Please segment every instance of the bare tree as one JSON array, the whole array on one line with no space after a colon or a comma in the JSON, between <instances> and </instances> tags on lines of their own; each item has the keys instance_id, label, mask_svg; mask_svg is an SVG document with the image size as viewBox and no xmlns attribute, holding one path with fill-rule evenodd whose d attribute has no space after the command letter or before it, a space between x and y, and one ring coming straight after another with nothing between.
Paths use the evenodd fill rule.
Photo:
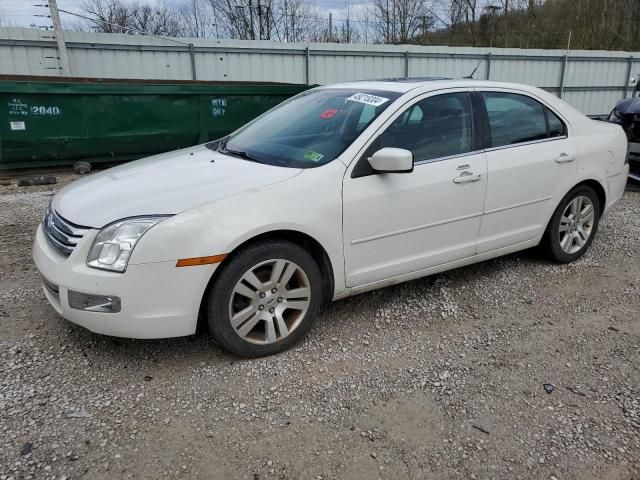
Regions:
<instances>
[{"instance_id":1,"label":"bare tree","mask_svg":"<svg viewBox=\"0 0 640 480\"><path fill-rule=\"evenodd\" d=\"M128 28L132 27L132 15L128 8L118 0L88 0L83 6L83 10L91 19L92 24L91 27L93 31L108 33L129 33Z\"/></svg>"},{"instance_id":2,"label":"bare tree","mask_svg":"<svg viewBox=\"0 0 640 480\"><path fill-rule=\"evenodd\" d=\"M216 24L219 25L219 32L220 36L245 40L250 39L256 39L256 32L259 30L255 21L255 8L250 0L246 0L241 2L237 0L209 0L210 6L216 14Z\"/></svg>"},{"instance_id":3,"label":"bare tree","mask_svg":"<svg viewBox=\"0 0 640 480\"><path fill-rule=\"evenodd\" d=\"M475 46L477 42L477 26L478 0L464 0L463 5L465 21L471 41L471 46Z\"/></svg>"},{"instance_id":4,"label":"bare tree","mask_svg":"<svg viewBox=\"0 0 640 480\"><path fill-rule=\"evenodd\" d=\"M215 13L217 27L217 36L241 39L275 39L285 42L297 42L306 41L316 37L319 30L314 12L308 3L303 0L208 0L209 6Z\"/></svg>"},{"instance_id":5,"label":"bare tree","mask_svg":"<svg viewBox=\"0 0 640 480\"><path fill-rule=\"evenodd\" d=\"M83 7L84 11L90 19L91 30L99 32L112 33L128 33L132 34L141 33L166 36L176 36L181 35L183 31L178 13L175 8L166 3L161 2L152 4L148 3L128 2L121 0L87 0Z\"/></svg>"},{"instance_id":6,"label":"bare tree","mask_svg":"<svg viewBox=\"0 0 640 480\"><path fill-rule=\"evenodd\" d=\"M213 12L209 4L202 0L183 0L183 2L177 6L177 9L183 29L185 35L191 37L199 37L204 38L218 36L216 28L217 26Z\"/></svg>"},{"instance_id":7,"label":"bare tree","mask_svg":"<svg viewBox=\"0 0 640 480\"><path fill-rule=\"evenodd\" d=\"M447 32L448 42L449 46L453 45L454 39L457 35L460 25L464 22L465 0L440 0L434 9L440 14L435 17Z\"/></svg>"},{"instance_id":8,"label":"bare tree","mask_svg":"<svg viewBox=\"0 0 640 480\"><path fill-rule=\"evenodd\" d=\"M374 13L376 20L376 27L381 37L384 38L385 43L410 43L423 28L426 19L432 17L432 3L427 0L373 0Z\"/></svg>"},{"instance_id":9,"label":"bare tree","mask_svg":"<svg viewBox=\"0 0 640 480\"><path fill-rule=\"evenodd\" d=\"M119 33L147 33L165 36L186 36L246 39L273 39L283 42L324 41L344 42L421 43L459 45L492 45L498 47L513 46L536 48L566 48L570 31L572 48L618 49L635 51L640 41L640 0L377 0L333 11L331 28L325 11L319 12L306 0L86 0L84 9L90 21L70 27L85 30ZM1 15L0 23L7 23L6 15Z\"/></svg>"},{"instance_id":10,"label":"bare tree","mask_svg":"<svg viewBox=\"0 0 640 480\"><path fill-rule=\"evenodd\" d=\"M278 40L286 42L298 42L307 41L316 36L318 29L317 21L309 4L300 0L283 0L274 3L270 12L271 16L271 23L275 31L275 35Z\"/></svg>"}]
</instances>

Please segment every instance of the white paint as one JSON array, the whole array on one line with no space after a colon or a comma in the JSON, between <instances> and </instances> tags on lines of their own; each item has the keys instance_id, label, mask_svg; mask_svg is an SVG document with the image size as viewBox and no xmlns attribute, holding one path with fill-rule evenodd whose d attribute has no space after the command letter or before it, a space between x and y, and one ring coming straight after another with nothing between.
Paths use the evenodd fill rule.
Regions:
<instances>
[{"instance_id":1,"label":"white paint","mask_svg":"<svg viewBox=\"0 0 640 480\"><path fill-rule=\"evenodd\" d=\"M413 156L412 152L407 150L387 147L379 150L372 155L368 160L370 164L376 171L383 172L406 172L413 169Z\"/></svg>"},{"instance_id":2,"label":"white paint","mask_svg":"<svg viewBox=\"0 0 640 480\"><path fill-rule=\"evenodd\" d=\"M132 216L154 214L176 214L222 198L234 196L247 190L259 188L294 177L300 170L281 167L275 167L249 162L212 151L201 145L187 149L169 152L115 167L80 179L65 187L53 200L53 207L66 218L77 224L99 228L118 219Z\"/></svg>"},{"instance_id":3,"label":"white paint","mask_svg":"<svg viewBox=\"0 0 640 480\"><path fill-rule=\"evenodd\" d=\"M61 109L57 106L46 106L41 105L37 106L32 106L30 109L32 115L37 116L57 116L62 113Z\"/></svg>"},{"instance_id":4,"label":"white paint","mask_svg":"<svg viewBox=\"0 0 640 480\"><path fill-rule=\"evenodd\" d=\"M9 115L15 115L24 116L28 115L28 106L26 103L22 102L20 98L13 98L8 104L8 111Z\"/></svg>"},{"instance_id":5,"label":"white paint","mask_svg":"<svg viewBox=\"0 0 640 480\"><path fill-rule=\"evenodd\" d=\"M260 234L281 230L294 230L314 238L326 251L334 274L334 299L480 261L536 245L559 202L574 185L589 179L602 185L607 199L604 214L621 198L629 168L624 162L628 142L619 126L590 120L552 95L530 86L461 80L411 83L362 82L331 87L404 91L336 160L316 168L302 170L263 165L221 155L199 146L137 161L76 181L56 195L52 204L59 214L75 224L94 226L67 259L52 250L39 229L33 250L37 267L46 278L60 286L61 300L48 299L65 318L100 333L146 339L193 334L200 302L216 265L175 268L176 259L228 253ZM498 89L525 94L552 108L568 125L568 137L475 152L415 164L412 174L382 173L352 179L352 171L372 140L417 100L450 91L466 91ZM171 213L176 214L147 231L136 246L125 274L119 274L87 268L86 257L97 229L112 221L130 216ZM102 314L70 310L65 296L68 289L121 296L123 308L120 314ZM558 163L554 160L563 152L576 157L574 162ZM475 181L454 182L468 171Z\"/></svg>"},{"instance_id":6,"label":"white paint","mask_svg":"<svg viewBox=\"0 0 640 480\"><path fill-rule=\"evenodd\" d=\"M227 104L227 98L215 98L211 100L212 114L213 117L224 117L226 112Z\"/></svg>"}]
</instances>

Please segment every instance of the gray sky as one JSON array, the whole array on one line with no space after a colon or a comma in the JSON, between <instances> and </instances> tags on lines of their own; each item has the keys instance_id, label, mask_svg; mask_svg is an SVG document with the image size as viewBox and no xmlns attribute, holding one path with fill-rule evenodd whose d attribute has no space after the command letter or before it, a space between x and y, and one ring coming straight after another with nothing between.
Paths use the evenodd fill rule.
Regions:
<instances>
[{"instance_id":1,"label":"gray sky","mask_svg":"<svg viewBox=\"0 0 640 480\"><path fill-rule=\"evenodd\" d=\"M49 18L36 17L35 15L39 14L48 15L48 8L34 6L39 4L42 5L47 5L47 0L0 0L0 9L7 18L8 23L13 26L28 26L34 23L38 25L52 25ZM58 0L58 4L59 8L74 11L79 11L80 6L85 0Z\"/></svg>"}]
</instances>

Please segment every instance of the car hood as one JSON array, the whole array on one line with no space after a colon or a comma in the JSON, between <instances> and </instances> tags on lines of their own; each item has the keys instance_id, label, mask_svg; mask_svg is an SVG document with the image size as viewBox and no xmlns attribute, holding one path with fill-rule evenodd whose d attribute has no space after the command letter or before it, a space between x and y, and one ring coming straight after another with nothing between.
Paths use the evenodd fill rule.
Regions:
<instances>
[{"instance_id":1,"label":"car hood","mask_svg":"<svg viewBox=\"0 0 640 480\"><path fill-rule=\"evenodd\" d=\"M129 217L147 215L176 214L192 208L249 190L286 180L297 175L302 170L261 164L225 155L200 146L162 154L135 161L94 174L74 182L60 191L53 199L53 207L64 219L81 226L100 228L114 221Z\"/></svg>"}]
</instances>

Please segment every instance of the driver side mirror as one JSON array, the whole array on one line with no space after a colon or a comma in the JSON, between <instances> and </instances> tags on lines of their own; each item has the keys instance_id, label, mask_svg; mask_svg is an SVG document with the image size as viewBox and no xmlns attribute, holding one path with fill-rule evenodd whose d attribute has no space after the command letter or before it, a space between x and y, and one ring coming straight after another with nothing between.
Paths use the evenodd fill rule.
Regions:
<instances>
[{"instance_id":1,"label":"driver side mirror","mask_svg":"<svg viewBox=\"0 0 640 480\"><path fill-rule=\"evenodd\" d=\"M411 151L399 148L385 147L375 152L372 156L367 159L372 168L378 173L409 173L413 171L414 163L413 153Z\"/></svg>"}]
</instances>

